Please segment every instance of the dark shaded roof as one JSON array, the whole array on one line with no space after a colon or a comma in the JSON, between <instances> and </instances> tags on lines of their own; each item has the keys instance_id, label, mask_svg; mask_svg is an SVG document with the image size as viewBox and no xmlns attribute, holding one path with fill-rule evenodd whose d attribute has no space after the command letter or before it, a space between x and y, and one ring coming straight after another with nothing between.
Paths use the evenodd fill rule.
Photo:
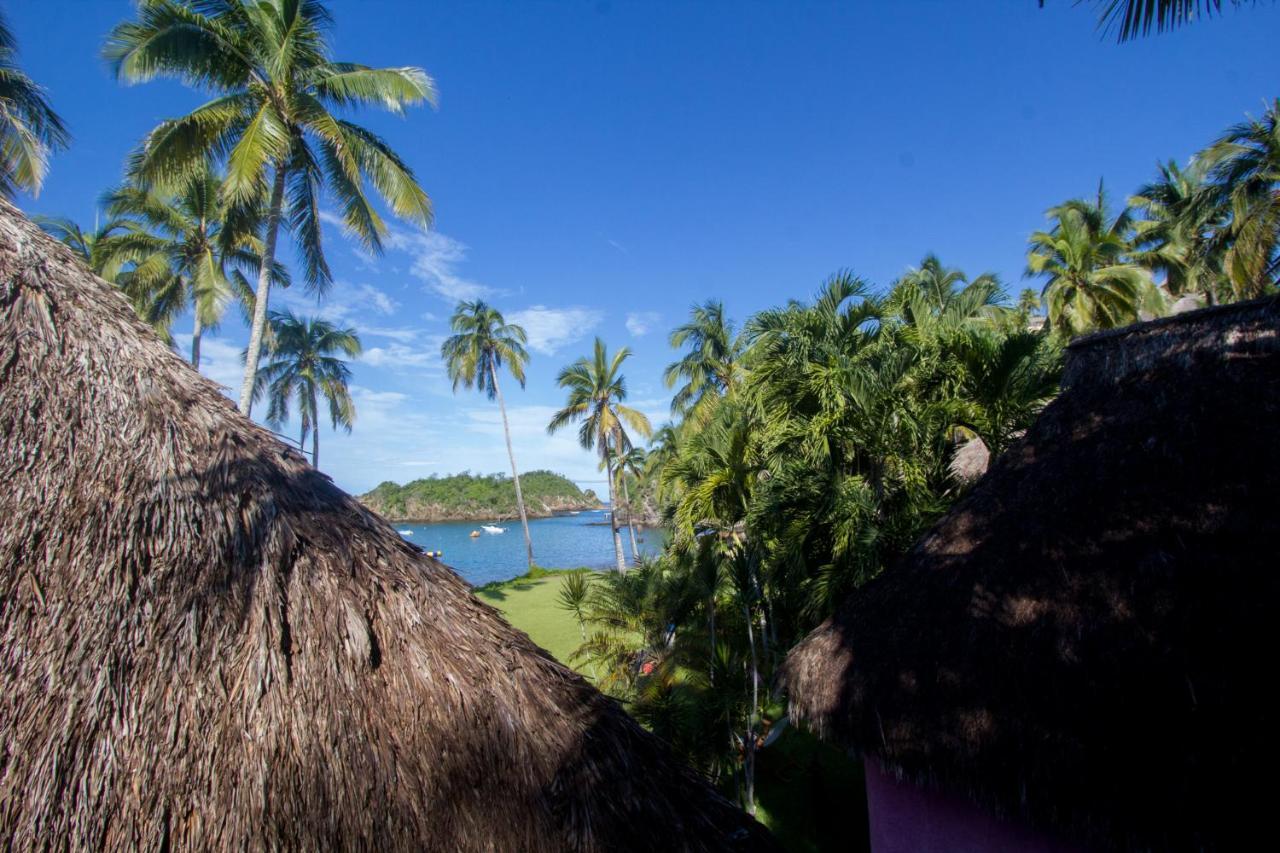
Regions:
<instances>
[{"instance_id":1,"label":"dark shaded roof","mask_svg":"<svg viewBox=\"0 0 1280 853\"><path fill-rule=\"evenodd\" d=\"M6 203L0 201L0 833L11 848L586 850L771 848L769 837L622 711L477 600L455 572L423 555L294 452L236 413L230 402L142 326L120 295Z\"/></svg>"},{"instance_id":2,"label":"dark shaded roof","mask_svg":"<svg viewBox=\"0 0 1280 853\"><path fill-rule=\"evenodd\" d=\"M1228 848L1260 828L1270 835L1271 775L1280 760L1271 679L1280 645L1280 521L1280 305L1264 300L1191 313L1082 339L1070 348L1063 393L902 561L866 587L792 651L784 668L792 715L831 739L874 757L902 778L968 795L1001 815L1016 815L1101 848Z\"/></svg>"}]
</instances>

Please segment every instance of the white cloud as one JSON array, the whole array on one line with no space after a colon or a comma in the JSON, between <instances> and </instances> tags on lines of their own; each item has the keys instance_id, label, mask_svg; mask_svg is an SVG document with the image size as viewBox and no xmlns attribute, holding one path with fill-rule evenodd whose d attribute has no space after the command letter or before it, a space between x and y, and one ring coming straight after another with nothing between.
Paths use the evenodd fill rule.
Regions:
<instances>
[{"instance_id":1,"label":"white cloud","mask_svg":"<svg viewBox=\"0 0 1280 853\"><path fill-rule=\"evenodd\" d=\"M340 280L334 282L321 298L306 294L301 288L292 288L282 291L280 299L286 307L300 314L318 316L337 324L351 323L360 315L367 313L388 316L395 314L399 307L399 303L378 287L367 283L352 283Z\"/></svg>"},{"instance_id":2,"label":"white cloud","mask_svg":"<svg viewBox=\"0 0 1280 853\"><path fill-rule=\"evenodd\" d=\"M661 320L661 316L655 312L629 312L626 317L625 326L634 337L641 337L653 330Z\"/></svg>"},{"instance_id":3,"label":"white cloud","mask_svg":"<svg viewBox=\"0 0 1280 853\"><path fill-rule=\"evenodd\" d=\"M496 293L495 289L462 276L456 269L466 261L468 247L461 242L439 232L426 230L409 232L392 228L384 242L388 248L404 252L411 256L410 273L425 283L429 290L451 302L482 298Z\"/></svg>"},{"instance_id":4,"label":"white cloud","mask_svg":"<svg viewBox=\"0 0 1280 853\"><path fill-rule=\"evenodd\" d=\"M602 320L603 314L600 310L578 307L555 309L540 305L534 305L527 309L507 314L507 321L523 326L528 336L528 345L532 350L550 356L562 347L586 337Z\"/></svg>"},{"instance_id":5,"label":"white cloud","mask_svg":"<svg viewBox=\"0 0 1280 853\"><path fill-rule=\"evenodd\" d=\"M412 368L416 369L439 370L441 367L438 336L424 336L422 346L414 346L394 340L385 346L367 347L360 358L361 363L377 368L402 369Z\"/></svg>"},{"instance_id":6,"label":"white cloud","mask_svg":"<svg viewBox=\"0 0 1280 853\"><path fill-rule=\"evenodd\" d=\"M200 373L223 387L228 396L237 399L244 375L243 348L218 337L204 334L201 341L201 354ZM192 337L190 334L174 334L174 340L183 355L189 357Z\"/></svg>"}]
</instances>

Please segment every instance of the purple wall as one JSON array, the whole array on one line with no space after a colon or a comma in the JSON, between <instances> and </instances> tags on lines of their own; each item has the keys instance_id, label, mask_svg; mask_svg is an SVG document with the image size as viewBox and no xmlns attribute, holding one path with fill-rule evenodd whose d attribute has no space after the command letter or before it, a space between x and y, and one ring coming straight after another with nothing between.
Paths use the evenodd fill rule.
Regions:
<instances>
[{"instance_id":1,"label":"purple wall","mask_svg":"<svg viewBox=\"0 0 1280 853\"><path fill-rule=\"evenodd\" d=\"M1005 853L1073 853L1078 849L1062 843L1023 824L1001 820L962 798L899 780L887 773L873 759L866 759L865 769L872 853L989 853L996 850Z\"/></svg>"}]
</instances>

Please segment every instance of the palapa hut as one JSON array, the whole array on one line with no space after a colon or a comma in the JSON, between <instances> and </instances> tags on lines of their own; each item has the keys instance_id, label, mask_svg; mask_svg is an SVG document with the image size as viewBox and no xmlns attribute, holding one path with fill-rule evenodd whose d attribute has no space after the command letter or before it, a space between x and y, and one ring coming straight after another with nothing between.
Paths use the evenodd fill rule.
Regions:
<instances>
[{"instance_id":1,"label":"palapa hut","mask_svg":"<svg viewBox=\"0 0 1280 853\"><path fill-rule=\"evenodd\" d=\"M309 467L304 458L237 414L215 385L199 376L136 319L124 299L4 201L0 203L0 843L6 849L402 849L483 850L748 849L771 846L769 837L604 697L480 603L453 572L401 540L390 526Z\"/></svg>"},{"instance_id":2,"label":"palapa hut","mask_svg":"<svg viewBox=\"0 0 1280 853\"><path fill-rule=\"evenodd\" d=\"M865 756L873 850L1244 849L1272 834L1280 713L1272 696L1280 641L1280 439L1280 305L1270 300L1209 309L1089 337L1071 345L1062 395L904 559L858 593L792 652L784 668L793 718Z\"/></svg>"}]
</instances>

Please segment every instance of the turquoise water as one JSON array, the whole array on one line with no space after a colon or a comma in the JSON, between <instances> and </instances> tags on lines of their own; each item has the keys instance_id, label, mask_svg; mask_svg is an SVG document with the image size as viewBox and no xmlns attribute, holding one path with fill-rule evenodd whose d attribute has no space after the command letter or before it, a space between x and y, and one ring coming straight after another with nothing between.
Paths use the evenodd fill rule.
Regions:
<instances>
[{"instance_id":1,"label":"turquoise water","mask_svg":"<svg viewBox=\"0 0 1280 853\"><path fill-rule=\"evenodd\" d=\"M443 551L442 561L452 567L468 581L476 585L511 578L525 573L527 569L523 536L518 518L514 521L488 522L447 522L428 524L394 524L406 540L427 551ZM545 568L605 568L614 566L614 554L607 510L586 510L576 515L564 514L542 519L531 519L529 523L536 564ZM661 530L637 530L640 554L653 555L661 550L664 534ZM506 528L503 534L484 533L482 523ZM625 527L621 530L624 552L631 558L630 542ZM481 530L481 536L473 539L469 534L474 530Z\"/></svg>"}]
</instances>

